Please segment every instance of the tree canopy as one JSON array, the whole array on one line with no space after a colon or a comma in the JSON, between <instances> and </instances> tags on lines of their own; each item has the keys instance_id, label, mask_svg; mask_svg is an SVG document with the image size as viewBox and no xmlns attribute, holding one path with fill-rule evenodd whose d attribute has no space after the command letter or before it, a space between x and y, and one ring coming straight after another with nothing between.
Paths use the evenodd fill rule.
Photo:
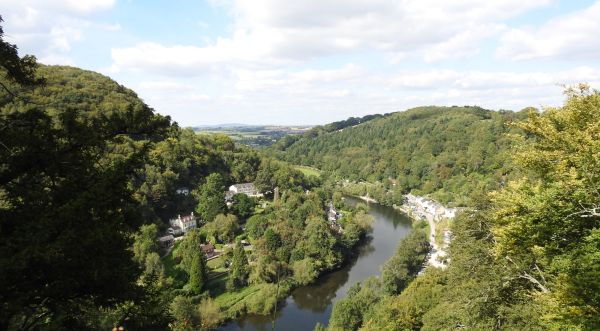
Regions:
<instances>
[{"instance_id":1,"label":"tree canopy","mask_svg":"<svg viewBox=\"0 0 600 331\"><path fill-rule=\"evenodd\" d=\"M419 194L431 194L441 202L469 203L473 192L487 191L498 188L512 168L509 158L511 141L505 134L520 131L507 124L525 118L527 112L491 111L476 107L422 107L391 114L357 125L337 130L320 130L308 133L292 142L283 140L266 149L271 155L294 164L306 165L318 168L336 177L356 182L366 181L373 183L379 182L386 189L394 188L404 193L413 191Z\"/></svg>"}]
</instances>

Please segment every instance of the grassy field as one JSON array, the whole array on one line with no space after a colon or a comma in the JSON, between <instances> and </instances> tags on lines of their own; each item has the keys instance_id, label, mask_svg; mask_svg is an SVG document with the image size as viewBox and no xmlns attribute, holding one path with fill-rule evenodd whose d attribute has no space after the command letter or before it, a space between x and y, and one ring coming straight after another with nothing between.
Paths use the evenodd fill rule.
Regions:
<instances>
[{"instance_id":1,"label":"grassy field","mask_svg":"<svg viewBox=\"0 0 600 331\"><path fill-rule=\"evenodd\" d=\"M294 166L294 168L300 171L306 176L311 176L320 177L321 175L321 171L318 169L306 166L301 166L298 165Z\"/></svg>"},{"instance_id":2,"label":"grassy field","mask_svg":"<svg viewBox=\"0 0 600 331\"><path fill-rule=\"evenodd\" d=\"M221 269L225 270L223 267L225 257L226 256L222 255L217 258L207 261L207 265L209 269L217 271L221 271L216 269Z\"/></svg>"},{"instance_id":3,"label":"grassy field","mask_svg":"<svg viewBox=\"0 0 600 331\"><path fill-rule=\"evenodd\" d=\"M290 134L302 134L311 128L308 126L271 126L259 125L255 126L239 125L227 125L224 126L197 127L193 129L200 134L224 134L228 136L237 143L257 147L264 147L272 144L279 139Z\"/></svg>"},{"instance_id":4,"label":"grassy field","mask_svg":"<svg viewBox=\"0 0 600 331\"><path fill-rule=\"evenodd\" d=\"M257 292L262 288L263 284L257 284L248 286L236 291L230 292L226 292L216 293L215 301L220 307L227 308L232 306L244 299L248 296ZM227 275L218 280L214 280L215 282L219 281L219 282L224 284L227 279ZM216 289L218 288L217 284L212 284L211 288Z\"/></svg>"},{"instance_id":5,"label":"grassy field","mask_svg":"<svg viewBox=\"0 0 600 331\"><path fill-rule=\"evenodd\" d=\"M162 259L165 271L165 276L173 278L174 282L173 286L176 288L182 288L187 281L187 275L183 270L178 267L178 262L174 259L175 254L179 248L181 241L176 241L175 245L170 254L169 254Z\"/></svg>"}]
</instances>

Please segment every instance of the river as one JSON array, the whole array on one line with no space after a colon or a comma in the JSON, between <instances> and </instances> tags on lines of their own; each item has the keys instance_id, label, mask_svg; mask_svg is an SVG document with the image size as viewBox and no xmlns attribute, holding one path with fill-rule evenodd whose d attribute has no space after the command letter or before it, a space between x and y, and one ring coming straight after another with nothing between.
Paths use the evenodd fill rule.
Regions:
<instances>
[{"instance_id":1,"label":"river","mask_svg":"<svg viewBox=\"0 0 600 331\"><path fill-rule=\"evenodd\" d=\"M374 217L373 231L368 241L360 247L358 256L342 268L319 278L316 283L295 289L278 310L275 323L276 330L297 331L312 331L317 322L326 325L331 314L333 305L337 300L344 297L351 286L369 277L380 273L380 267L395 251L399 241L411 231L411 221L405 214L392 208L369 202L370 209L368 213ZM272 316L247 315L239 319L231 322L219 329L223 331L242 330L255 330L266 331L272 329ZM351 206L361 200L348 196L345 201Z\"/></svg>"}]
</instances>

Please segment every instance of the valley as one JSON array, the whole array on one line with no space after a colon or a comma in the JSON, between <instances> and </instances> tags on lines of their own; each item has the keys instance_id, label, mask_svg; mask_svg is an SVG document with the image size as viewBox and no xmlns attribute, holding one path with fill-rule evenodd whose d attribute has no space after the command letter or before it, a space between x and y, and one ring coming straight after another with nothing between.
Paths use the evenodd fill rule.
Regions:
<instances>
[{"instance_id":1,"label":"valley","mask_svg":"<svg viewBox=\"0 0 600 331\"><path fill-rule=\"evenodd\" d=\"M6 16L17 30L37 24L39 12L60 12L56 19L129 39L109 49L75 29L44 26L56 40L39 54L44 61L71 63L68 57L52 56L53 51L70 52L70 42L93 40L94 46L80 52L90 57L110 54L113 60L88 70L68 65L42 65L35 56L20 55L13 40L24 35L0 32L0 308L0 331L88 330L287 330L342 331L413 330L600 330L600 91L585 82L565 85L560 105L536 109L514 84L534 91L543 100L552 100L547 82L557 77L547 73L500 73L503 88L487 90L494 75L477 72L462 78L457 71L442 69L408 79L398 61L415 61L404 52L392 54L393 42L402 32L367 45L386 54L359 53L365 60L354 63L350 54L363 44L339 31L302 39L301 47L292 47L289 33L307 12L315 31L332 23L329 17L316 15L303 4L243 16L245 11L275 3L263 2L226 12L228 16L247 18L223 29L236 31L234 38L194 37L207 45L179 45L189 37L151 23L163 32L147 34L132 48L118 48L135 39L130 24L93 23L92 5L26 3L27 20ZM290 119L319 125L202 125L235 121L293 123ZM348 4L343 16L366 12L371 23L370 3ZM335 49L336 56L322 57L310 38ZM211 3L199 12L214 13L239 3ZM170 35L169 46L144 41L152 35ZM427 59L422 66L432 67L440 52L422 52ZM459 97L493 106L453 105ZM558 76L578 75L593 69L582 66ZM194 31L211 24L190 18L177 23L195 22ZM28 46L43 42L44 33L23 41ZM323 69L340 59L350 61L336 69ZM424 30L412 21L418 34L440 29L437 25ZM441 93L427 84L452 84ZM370 40L385 31L364 29ZM509 105L521 105L515 111L502 109L506 98ZM400 98L393 96L398 89L413 95ZM136 4L119 2L119 10ZM513 33L504 43L526 33ZM418 47L415 37L406 44ZM413 107L435 101L441 104Z\"/></svg>"}]
</instances>

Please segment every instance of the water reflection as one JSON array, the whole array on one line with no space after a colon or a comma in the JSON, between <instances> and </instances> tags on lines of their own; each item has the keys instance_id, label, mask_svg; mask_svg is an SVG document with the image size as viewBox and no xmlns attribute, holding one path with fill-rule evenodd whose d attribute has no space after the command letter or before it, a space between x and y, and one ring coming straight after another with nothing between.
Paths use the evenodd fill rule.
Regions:
<instances>
[{"instance_id":1,"label":"water reflection","mask_svg":"<svg viewBox=\"0 0 600 331\"><path fill-rule=\"evenodd\" d=\"M379 274L380 267L395 251L398 241L407 235L411 228L411 223L406 215L389 207L382 206L377 204L370 204L369 214L375 218L372 234L359 249L357 256L351 261L339 270L323 276L315 283L295 289L280 308L276 317L276 330L312 330L317 322L326 324L331 314L333 303L346 295L349 288L357 282L361 281L370 276ZM236 321L230 322L220 330L272 330L272 316L248 315ZM350 205L355 205L359 200L348 196L345 201Z\"/></svg>"}]
</instances>

